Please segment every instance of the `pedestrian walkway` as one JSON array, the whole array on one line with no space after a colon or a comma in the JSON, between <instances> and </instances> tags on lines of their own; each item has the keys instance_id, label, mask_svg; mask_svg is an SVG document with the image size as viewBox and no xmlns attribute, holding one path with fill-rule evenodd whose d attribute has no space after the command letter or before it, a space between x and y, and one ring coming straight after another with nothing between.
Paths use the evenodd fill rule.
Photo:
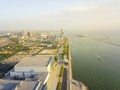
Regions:
<instances>
[{"instance_id":1,"label":"pedestrian walkway","mask_svg":"<svg viewBox=\"0 0 120 90\"><path fill-rule=\"evenodd\" d=\"M57 64L51 71L50 74L47 84L47 90L56 90L57 85L59 77L60 67L61 66Z\"/></svg>"}]
</instances>

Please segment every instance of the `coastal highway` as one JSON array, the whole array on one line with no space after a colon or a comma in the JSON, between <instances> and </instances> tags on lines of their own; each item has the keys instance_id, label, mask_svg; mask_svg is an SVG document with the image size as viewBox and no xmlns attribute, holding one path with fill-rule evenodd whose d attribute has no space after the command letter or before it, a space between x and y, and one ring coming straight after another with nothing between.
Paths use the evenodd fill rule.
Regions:
<instances>
[{"instance_id":1,"label":"coastal highway","mask_svg":"<svg viewBox=\"0 0 120 90\"><path fill-rule=\"evenodd\" d=\"M62 80L62 90L70 90L68 89L67 88L67 76L68 78L67 73L67 68L64 68L64 72Z\"/></svg>"},{"instance_id":2,"label":"coastal highway","mask_svg":"<svg viewBox=\"0 0 120 90\"><path fill-rule=\"evenodd\" d=\"M78 81L73 79L72 76L72 61L70 47L69 48L69 65L68 66L64 65L64 72L62 82L63 80L62 85L62 90L87 90L86 86L82 83ZM63 63L62 55L61 55L63 51L64 47L65 46L61 46L61 47L58 52L57 55L59 61L59 65L62 65Z\"/></svg>"}]
</instances>

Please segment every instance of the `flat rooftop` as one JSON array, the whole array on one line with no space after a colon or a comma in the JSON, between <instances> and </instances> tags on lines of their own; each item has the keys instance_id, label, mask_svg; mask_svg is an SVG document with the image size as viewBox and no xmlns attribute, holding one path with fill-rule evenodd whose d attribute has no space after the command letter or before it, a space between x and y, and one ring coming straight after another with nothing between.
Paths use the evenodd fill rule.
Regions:
<instances>
[{"instance_id":1,"label":"flat rooftop","mask_svg":"<svg viewBox=\"0 0 120 90\"><path fill-rule=\"evenodd\" d=\"M49 73L42 73L38 75L37 78L39 79L35 80L25 80L18 84L16 87L17 90L35 90L40 82L39 88L42 88L43 86L43 84L48 74Z\"/></svg>"},{"instance_id":2,"label":"flat rooftop","mask_svg":"<svg viewBox=\"0 0 120 90\"><path fill-rule=\"evenodd\" d=\"M18 83L19 85L20 81L12 80L4 80L0 79L0 90L11 90L15 88Z\"/></svg>"},{"instance_id":3,"label":"flat rooftop","mask_svg":"<svg viewBox=\"0 0 120 90\"><path fill-rule=\"evenodd\" d=\"M38 55L36 56L26 57L21 59L21 62L20 62L14 66L17 67L22 67L20 66L24 67L29 66L27 67L32 67L33 66L34 67L39 66L43 67L47 67L47 66L51 60L53 58L49 56L44 56Z\"/></svg>"},{"instance_id":4,"label":"flat rooftop","mask_svg":"<svg viewBox=\"0 0 120 90\"><path fill-rule=\"evenodd\" d=\"M48 72L43 72L39 74L38 73L37 79L38 77L38 81L44 82L47 76L48 76Z\"/></svg>"},{"instance_id":5,"label":"flat rooftop","mask_svg":"<svg viewBox=\"0 0 120 90\"><path fill-rule=\"evenodd\" d=\"M37 88L38 82L36 81L23 81L18 85L17 85L16 89L19 90L35 90L36 86Z\"/></svg>"}]
</instances>

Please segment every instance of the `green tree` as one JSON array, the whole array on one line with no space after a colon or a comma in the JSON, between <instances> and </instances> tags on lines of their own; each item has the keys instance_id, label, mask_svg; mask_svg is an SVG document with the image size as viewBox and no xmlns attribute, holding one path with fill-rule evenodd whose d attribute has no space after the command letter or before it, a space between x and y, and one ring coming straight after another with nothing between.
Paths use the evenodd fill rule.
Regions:
<instances>
[{"instance_id":1,"label":"green tree","mask_svg":"<svg viewBox=\"0 0 120 90\"><path fill-rule=\"evenodd\" d=\"M54 58L54 59L57 63L58 59L57 54Z\"/></svg>"}]
</instances>

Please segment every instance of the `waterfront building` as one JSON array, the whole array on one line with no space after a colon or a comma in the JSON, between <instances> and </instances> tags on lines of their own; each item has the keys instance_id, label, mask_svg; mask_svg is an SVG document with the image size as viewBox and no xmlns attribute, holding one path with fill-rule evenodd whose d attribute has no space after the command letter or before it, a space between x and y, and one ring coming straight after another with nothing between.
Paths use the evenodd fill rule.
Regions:
<instances>
[{"instance_id":1,"label":"waterfront building","mask_svg":"<svg viewBox=\"0 0 120 90\"><path fill-rule=\"evenodd\" d=\"M22 81L16 85L14 89L12 90L47 90L46 87L47 87L46 84L48 78L47 77L47 73L41 73L39 79L37 80L26 80Z\"/></svg>"},{"instance_id":2,"label":"waterfront building","mask_svg":"<svg viewBox=\"0 0 120 90\"><path fill-rule=\"evenodd\" d=\"M49 71L50 73L53 62L53 58L52 57L44 56L38 56L40 55L36 56L28 57L22 59L20 63L19 61L19 63L15 65L14 70L13 72L10 72L10 77L13 78L17 77L18 78L27 78L34 77L42 73L47 72L49 77Z\"/></svg>"},{"instance_id":3,"label":"waterfront building","mask_svg":"<svg viewBox=\"0 0 120 90\"><path fill-rule=\"evenodd\" d=\"M14 89L16 86L17 85L21 82L20 81L14 80L8 80L0 79L0 90L14 90Z\"/></svg>"}]
</instances>

